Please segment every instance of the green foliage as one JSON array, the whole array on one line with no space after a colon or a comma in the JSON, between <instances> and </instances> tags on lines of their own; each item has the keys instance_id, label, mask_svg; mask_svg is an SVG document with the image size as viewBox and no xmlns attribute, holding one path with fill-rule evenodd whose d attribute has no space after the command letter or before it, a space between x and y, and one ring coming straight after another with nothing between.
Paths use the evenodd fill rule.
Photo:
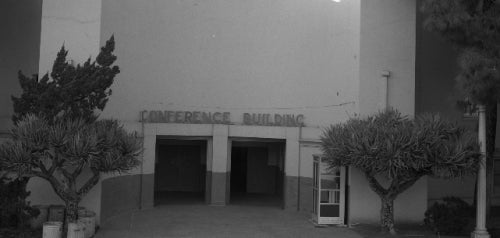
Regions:
<instances>
[{"instance_id":1,"label":"green foliage","mask_svg":"<svg viewBox=\"0 0 500 238\"><path fill-rule=\"evenodd\" d=\"M26 229L29 224L29 220L39 214L39 210L29 206L29 202L25 200L30 193L25 190L26 183L21 178L13 179L8 179L5 177L0 177L0 228L12 228L20 230Z\"/></svg>"},{"instance_id":2,"label":"green foliage","mask_svg":"<svg viewBox=\"0 0 500 238\"><path fill-rule=\"evenodd\" d=\"M459 177L474 174L478 167L480 154L473 134L462 127L444 120L437 115L423 115L411 120L394 110L388 110L366 118L353 118L344 123L333 125L325 131L321 139L323 153L331 166L353 166L370 175L382 174L389 179L411 178L417 176L427 175L445 178Z\"/></svg>"},{"instance_id":3,"label":"green foliage","mask_svg":"<svg viewBox=\"0 0 500 238\"><path fill-rule=\"evenodd\" d=\"M12 130L13 140L0 145L0 158L5 169L16 172L21 176L44 172L56 172L66 168L88 167L100 172L124 172L139 165L136 157L140 152L141 144L136 135L126 132L116 120L100 120L89 123L82 119L57 118L52 125L47 119L27 114ZM55 171L50 171L51 167Z\"/></svg>"},{"instance_id":4,"label":"green foliage","mask_svg":"<svg viewBox=\"0 0 500 238\"><path fill-rule=\"evenodd\" d=\"M470 205L464 201L459 198L455 197L446 197L442 199L442 202L435 202L425 213L425 217L424 221L425 225L429 227L434 231L441 234L446 235L463 235L466 231L467 226L474 218L474 208Z\"/></svg>"},{"instance_id":5,"label":"green foliage","mask_svg":"<svg viewBox=\"0 0 500 238\"><path fill-rule=\"evenodd\" d=\"M19 121L12 130L12 140L0 145L0 165L4 170L16 173L18 177L27 177L38 176L48 181L52 186L59 197L68 204L77 205L85 194L99 181L100 173L125 172L139 165L138 155L140 154L142 146L140 141L135 134L126 132L116 120L100 120L89 122L83 119L77 119L58 117L49 123L49 120L29 114ZM81 186L77 188L76 179L84 169L89 169L93 175ZM73 215L78 207L74 206Z\"/></svg>"},{"instance_id":6,"label":"green foliage","mask_svg":"<svg viewBox=\"0 0 500 238\"><path fill-rule=\"evenodd\" d=\"M474 48L468 48L461 53L458 60L461 71L456 78L458 88L466 95L467 95L476 102L486 105L490 103L500 102L500 71L496 69L500 66L500 58L487 55Z\"/></svg>"},{"instance_id":7,"label":"green foliage","mask_svg":"<svg viewBox=\"0 0 500 238\"><path fill-rule=\"evenodd\" d=\"M13 121L16 122L22 119L25 115L30 114L42 115L49 119L59 116L65 116L73 118L83 118L87 120L96 120L94 113L96 109L103 110L111 93L110 87L113 82L114 78L119 72L118 66L112 66L117 57L112 54L114 47L114 39L112 36L101 49L99 54L93 62L90 58L82 65L79 64L75 66L70 63L66 59L68 52L63 46L58 54L49 77L49 72L40 79L35 75L28 77L19 72L19 81L23 91L20 97L11 96L14 104L14 110Z\"/></svg>"},{"instance_id":8,"label":"green foliage","mask_svg":"<svg viewBox=\"0 0 500 238\"><path fill-rule=\"evenodd\" d=\"M449 42L457 46L461 52L459 59L460 72L456 79L458 87L463 94L470 98L473 102L485 105L498 102L500 101L500 74L498 70L500 66L500 27L500 4L495 4L493 0L425 0L422 6L422 10L427 16L424 24L427 29L437 33Z\"/></svg>"},{"instance_id":9,"label":"green foliage","mask_svg":"<svg viewBox=\"0 0 500 238\"><path fill-rule=\"evenodd\" d=\"M498 20L498 14L500 11L500 7L491 0L424 0L422 6L422 10L427 16L424 22L424 26L429 30L438 33L448 41L457 45L465 47L489 48L498 50L499 46L493 41L498 38L500 23Z\"/></svg>"},{"instance_id":10,"label":"green foliage","mask_svg":"<svg viewBox=\"0 0 500 238\"><path fill-rule=\"evenodd\" d=\"M14 174L23 180L24 184L17 183L18 189L25 189L29 177L37 176L47 180L52 186L57 195L66 202L67 211L71 216L69 220L76 220L77 205L84 195L99 181L100 173L119 172L124 172L133 168L139 163L136 157L140 150L140 143L135 136L126 132L116 121L110 120L97 121L96 110L103 110L111 93L110 87L115 77L119 72L118 66L113 66L117 56L113 55L114 45L114 37L110 37L94 61L89 58L83 65L79 64L75 66L67 60L68 51L63 46L57 55L52 68L52 72L46 74L39 80L37 74L30 78L19 72L19 81L23 91L20 97L12 97L14 105L14 114L12 118L15 126L12 132L12 141L0 145L0 170ZM84 169L91 170L92 176L79 189L76 185L76 179Z\"/></svg>"}]
</instances>

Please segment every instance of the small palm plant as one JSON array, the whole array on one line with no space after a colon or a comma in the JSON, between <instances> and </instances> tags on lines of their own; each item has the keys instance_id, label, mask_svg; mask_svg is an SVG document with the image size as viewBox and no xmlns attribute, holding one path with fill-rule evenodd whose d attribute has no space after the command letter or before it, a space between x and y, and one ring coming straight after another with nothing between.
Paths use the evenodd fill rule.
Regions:
<instances>
[{"instance_id":1,"label":"small palm plant","mask_svg":"<svg viewBox=\"0 0 500 238\"><path fill-rule=\"evenodd\" d=\"M12 130L12 140L0 145L0 164L2 168L15 174L20 177L39 177L49 182L58 196L66 203L66 222L76 222L78 205L81 200L98 182L102 173L125 172L139 165L138 155L141 151L141 142L135 134L129 133L122 128L116 120L99 120L91 122L85 119L58 118L49 120L29 114L21 119ZM84 170L90 170L92 175L83 185L77 186L76 180Z\"/></svg>"},{"instance_id":2,"label":"small palm plant","mask_svg":"<svg viewBox=\"0 0 500 238\"><path fill-rule=\"evenodd\" d=\"M331 167L344 166L351 166L358 169L364 173L370 187L381 199L381 210L380 219L382 230L395 233L394 225L393 204L397 196L409 188L422 177L427 175L442 178L454 178L475 174L478 169L480 158L479 147L473 134L464 128L443 119L436 115L425 115L419 116L414 119L408 119L395 110L387 110L363 119L353 118L344 123L333 125L326 130L322 137L322 150L326 160ZM384 187L377 178L383 177L389 181L389 186Z\"/></svg>"}]
</instances>

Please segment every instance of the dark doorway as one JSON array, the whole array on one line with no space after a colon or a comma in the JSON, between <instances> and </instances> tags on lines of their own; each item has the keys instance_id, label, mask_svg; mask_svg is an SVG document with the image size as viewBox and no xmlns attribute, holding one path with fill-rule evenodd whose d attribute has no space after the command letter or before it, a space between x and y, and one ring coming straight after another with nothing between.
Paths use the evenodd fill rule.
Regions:
<instances>
[{"instance_id":1,"label":"dark doorway","mask_svg":"<svg viewBox=\"0 0 500 238\"><path fill-rule=\"evenodd\" d=\"M157 139L156 145L157 149L155 165L155 205L168 204L183 204L204 203L206 167L206 141L200 140Z\"/></svg>"},{"instance_id":2,"label":"dark doorway","mask_svg":"<svg viewBox=\"0 0 500 238\"><path fill-rule=\"evenodd\" d=\"M283 205L284 147L284 142L249 142L233 141L231 151L231 165L230 188L230 203L240 205L271 206L282 207Z\"/></svg>"},{"instance_id":3,"label":"dark doorway","mask_svg":"<svg viewBox=\"0 0 500 238\"><path fill-rule=\"evenodd\" d=\"M230 188L231 194L242 194L246 193L247 189L247 158L248 148L242 147L233 147L231 154L232 158L231 169L231 179Z\"/></svg>"}]
</instances>

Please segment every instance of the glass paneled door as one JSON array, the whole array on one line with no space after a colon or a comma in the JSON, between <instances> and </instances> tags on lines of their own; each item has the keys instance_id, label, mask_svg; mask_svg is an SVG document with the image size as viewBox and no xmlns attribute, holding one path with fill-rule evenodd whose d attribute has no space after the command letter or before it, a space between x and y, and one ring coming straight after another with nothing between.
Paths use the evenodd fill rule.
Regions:
<instances>
[{"instance_id":1,"label":"glass paneled door","mask_svg":"<svg viewBox=\"0 0 500 238\"><path fill-rule=\"evenodd\" d=\"M345 198L344 194L345 184L345 168L343 167L330 169L326 163L321 161L321 156L314 156L313 169L313 221L318 224L344 224L344 206Z\"/></svg>"}]
</instances>

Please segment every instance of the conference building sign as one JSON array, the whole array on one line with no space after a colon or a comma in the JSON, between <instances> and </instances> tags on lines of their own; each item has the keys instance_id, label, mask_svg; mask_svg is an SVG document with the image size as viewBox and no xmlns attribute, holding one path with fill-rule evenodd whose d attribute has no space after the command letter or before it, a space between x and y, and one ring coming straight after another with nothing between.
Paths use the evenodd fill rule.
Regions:
<instances>
[{"instance_id":1,"label":"conference building sign","mask_svg":"<svg viewBox=\"0 0 500 238\"><path fill-rule=\"evenodd\" d=\"M267 126L294 127L301 127L305 126L303 114L288 114L266 113L243 113L240 117L242 121L233 121L232 116L230 112L223 112L215 111L217 112L194 111L171 111L167 110L163 111L159 110L145 110L141 111L140 120L145 123L171 123L194 124L215 124L238 125Z\"/></svg>"}]
</instances>

